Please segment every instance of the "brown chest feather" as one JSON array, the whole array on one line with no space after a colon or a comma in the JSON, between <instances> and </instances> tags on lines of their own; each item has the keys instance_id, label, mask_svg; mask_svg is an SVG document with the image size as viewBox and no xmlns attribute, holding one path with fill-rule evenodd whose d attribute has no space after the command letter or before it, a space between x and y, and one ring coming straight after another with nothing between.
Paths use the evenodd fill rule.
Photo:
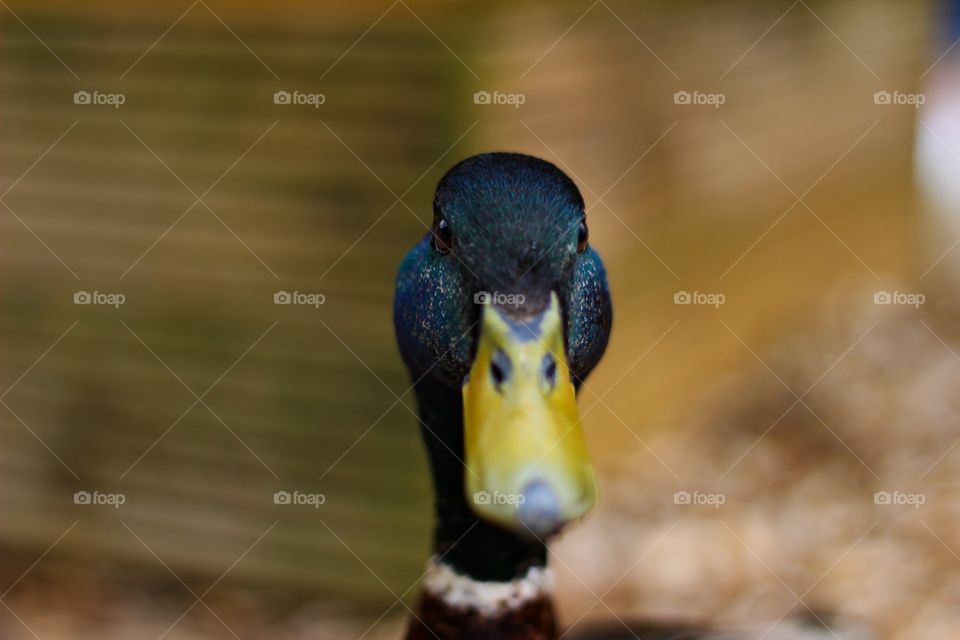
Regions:
<instances>
[{"instance_id":1,"label":"brown chest feather","mask_svg":"<svg viewBox=\"0 0 960 640\"><path fill-rule=\"evenodd\" d=\"M412 617L406 640L557 640L556 621L552 604L547 597L534 599L517 608L504 610L493 615L483 615L475 610L452 607L434 595L423 593L416 617Z\"/></svg>"}]
</instances>

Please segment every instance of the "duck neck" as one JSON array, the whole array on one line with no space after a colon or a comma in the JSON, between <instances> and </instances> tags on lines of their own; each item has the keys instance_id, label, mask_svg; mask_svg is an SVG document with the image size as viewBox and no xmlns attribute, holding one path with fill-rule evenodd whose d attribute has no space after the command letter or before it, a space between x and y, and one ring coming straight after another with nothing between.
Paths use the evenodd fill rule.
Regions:
<instances>
[{"instance_id":1,"label":"duck neck","mask_svg":"<svg viewBox=\"0 0 960 640\"><path fill-rule=\"evenodd\" d=\"M411 623L408 639L435 638L441 640L487 638L551 640L556 637L556 624L552 605L550 572L546 567L547 549L543 541L522 539L505 530L477 518L468 504L465 494L462 400L459 392L434 381L422 380L416 388L424 439L430 460L435 497L435 526L432 557L424 582L420 605Z\"/></svg>"}]
</instances>

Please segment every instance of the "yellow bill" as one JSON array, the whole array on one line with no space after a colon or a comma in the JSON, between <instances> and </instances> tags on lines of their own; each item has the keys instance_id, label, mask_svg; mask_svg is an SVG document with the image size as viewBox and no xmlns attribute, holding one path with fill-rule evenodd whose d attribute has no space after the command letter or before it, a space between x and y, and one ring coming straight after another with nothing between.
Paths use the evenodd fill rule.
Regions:
<instances>
[{"instance_id":1,"label":"yellow bill","mask_svg":"<svg viewBox=\"0 0 960 640\"><path fill-rule=\"evenodd\" d=\"M559 530L563 525L586 514L595 502L596 486L576 403L575 393L566 358L562 316L556 294L552 293L549 305L540 315L524 320L514 319L486 300L482 309L481 326L474 362L463 387L467 501L480 517L525 535L543 537Z\"/></svg>"}]
</instances>

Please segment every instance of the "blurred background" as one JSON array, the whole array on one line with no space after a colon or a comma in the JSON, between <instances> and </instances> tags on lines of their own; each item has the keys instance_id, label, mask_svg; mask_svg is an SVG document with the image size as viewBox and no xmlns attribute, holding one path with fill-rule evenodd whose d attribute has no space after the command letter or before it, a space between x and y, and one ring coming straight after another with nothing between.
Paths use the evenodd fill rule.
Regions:
<instances>
[{"instance_id":1,"label":"blurred background","mask_svg":"<svg viewBox=\"0 0 960 640\"><path fill-rule=\"evenodd\" d=\"M398 638L430 550L431 511L426 461L391 323L393 279L402 256L428 229L434 185L451 164L478 151L513 150L548 158L573 176L587 201L591 241L607 263L616 316L609 352L581 393L580 405L604 495L598 509L554 545L559 609L565 625L645 615L754 626L809 609L866 624L881 638L955 639L960 629L959 328L955 290L960 260L960 13L946 1L625 2L619 1L447 3L406 0L323 4L205 0L145 4L2 0L0 4L0 277L2 284L0 384L0 638Z\"/></svg>"}]
</instances>

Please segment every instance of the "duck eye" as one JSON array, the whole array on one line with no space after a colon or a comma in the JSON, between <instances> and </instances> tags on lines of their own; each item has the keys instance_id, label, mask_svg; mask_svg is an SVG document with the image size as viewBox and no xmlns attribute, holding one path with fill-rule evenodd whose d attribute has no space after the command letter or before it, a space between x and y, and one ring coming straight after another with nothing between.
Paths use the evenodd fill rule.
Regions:
<instances>
[{"instance_id":1,"label":"duck eye","mask_svg":"<svg viewBox=\"0 0 960 640\"><path fill-rule=\"evenodd\" d=\"M586 248L588 243L589 235L588 228L584 219L579 222L578 237L577 252L583 252Z\"/></svg>"},{"instance_id":2,"label":"duck eye","mask_svg":"<svg viewBox=\"0 0 960 640\"><path fill-rule=\"evenodd\" d=\"M433 231L435 249L441 254L447 254L451 251L453 242L452 233L446 220L442 218L436 226Z\"/></svg>"}]
</instances>

